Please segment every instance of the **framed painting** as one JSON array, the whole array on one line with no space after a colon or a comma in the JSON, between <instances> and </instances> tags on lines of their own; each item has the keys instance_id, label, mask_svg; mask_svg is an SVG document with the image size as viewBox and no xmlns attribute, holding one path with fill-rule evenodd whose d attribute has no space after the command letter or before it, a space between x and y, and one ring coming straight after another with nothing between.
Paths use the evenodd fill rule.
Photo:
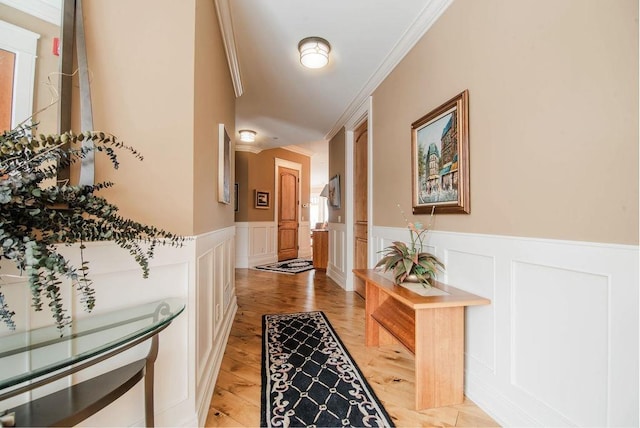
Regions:
<instances>
[{"instance_id":1,"label":"framed painting","mask_svg":"<svg viewBox=\"0 0 640 428\"><path fill-rule=\"evenodd\" d=\"M470 213L469 169L468 94L466 90L411 124L412 146L412 193L414 214L433 213Z\"/></svg>"},{"instance_id":2,"label":"framed painting","mask_svg":"<svg viewBox=\"0 0 640 428\"><path fill-rule=\"evenodd\" d=\"M268 209L270 206L270 192L266 191L255 190L255 208L260 209Z\"/></svg>"},{"instance_id":3,"label":"framed painting","mask_svg":"<svg viewBox=\"0 0 640 428\"><path fill-rule=\"evenodd\" d=\"M336 208L340 208L341 206L340 180L340 176L336 175L328 182L328 199L329 205Z\"/></svg>"},{"instance_id":4,"label":"framed painting","mask_svg":"<svg viewBox=\"0 0 640 428\"><path fill-rule=\"evenodd\" d=\"M222 203L229 204L231 203L230 176L230 138L225 128L224 124L219 124L218 162L218 201Z\"/></svg>"},{"instance_id":5,"label":"framed painting","mask_svg":"<svg viewBox=\"0 0 640 428\"><path fill-rule=\"evenodd\" d=\"M234 186L234 211L237 212L239 211L239 183L235 183Z\"/></svg>"}]
</instances>

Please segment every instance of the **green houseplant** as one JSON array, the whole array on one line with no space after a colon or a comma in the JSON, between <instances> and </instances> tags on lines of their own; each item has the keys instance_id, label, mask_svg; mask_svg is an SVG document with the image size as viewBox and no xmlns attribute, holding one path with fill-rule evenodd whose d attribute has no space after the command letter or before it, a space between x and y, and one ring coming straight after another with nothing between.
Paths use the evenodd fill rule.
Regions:
<instances>
[{"instance_id":1,"label":"green houseplant","mask_svg":"<svg viewBox=\"0 0 640 428\"><path fill-rule=\"evenodd\" d=\"M53 135L36 135L32 126L22 125L0 134L0 260L9 259L26 277L35 310L42 310L45 303L49 306L56 324L60 329L71 320L63 305L60 292L61 278L66 277L79 292L85 310L91 311L95 304L95 295L89 275L89 266L83 255L84 243L91 241L112 241L129 252L142 269L143 278L149 275L148 262L158 244L182 246L183 238L161 229L145 225L120 216L117 207L95 193L114 184L110 182L103 182L93 185L45 185L57 177L59 170L81 160L90 152L104 153L115 169L119 167L117 151L126 151L142 161L142 156L131 147L125 145L112 135L101 132L85 132L77 135L72 132ZM79 244L81 266L73 266L58 250L58 245ZM0 319L11 328L15 328L13 314L0 288ZM94 147L83 147L79 144L86 139L91 139Z\"/></svg>"},{"instance_id":2,"label":"green houseplant","mask_svg":"<svg viewBox=\"0 0 640 428\"><path fill-rule=\"evenodd\" d=\"M382 250L383 258L376 264L376 268L381 266L384 271L392 271L397 284L404 282L417 282L426 287L431 286L432 280L436 277L437 271L444 269L444 264L433 255L423 251L423 240L430 227L425 227L419 222L409 222L404 215L404 212L400 209L410 233L410 246L400 241L395 241L389 246Z\"/></svg>"}]
</instances>

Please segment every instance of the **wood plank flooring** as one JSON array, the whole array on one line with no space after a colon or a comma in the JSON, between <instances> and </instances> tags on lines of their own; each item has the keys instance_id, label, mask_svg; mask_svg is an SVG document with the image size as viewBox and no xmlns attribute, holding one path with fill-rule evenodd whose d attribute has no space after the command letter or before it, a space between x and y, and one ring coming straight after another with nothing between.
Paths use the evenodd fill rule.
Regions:
<instances>
[{"instance_id":1,"label":"wood plank flooring","mask_svg":"<svg viewBox=\"0 0 640 428\"><path fill-rule=\"evenodd\" d=\"M412 355L399 345L392 345L381 348L364 347L364 300L353 292L346 292L320 271L311 271L295 275L278 274L246 269L236 269L236 285L239 308L234 321L206 421L206 427L258 427L260 420L261 365L261 315L268 313L283 313L322 310L326 315L356 362L398 427L432 426L437 427L495 427L499 425L467 398L463 404L421 411L414 411L413 381L414 373Z\"/></svg>"}]
</instances>

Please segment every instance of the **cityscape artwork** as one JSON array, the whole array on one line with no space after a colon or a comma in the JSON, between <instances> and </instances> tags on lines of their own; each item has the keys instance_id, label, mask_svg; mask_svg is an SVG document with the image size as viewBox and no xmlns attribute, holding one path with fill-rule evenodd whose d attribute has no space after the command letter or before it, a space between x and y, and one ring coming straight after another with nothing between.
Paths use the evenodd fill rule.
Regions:
<instances>
[{"instance_id":1,"label":"cityscape artwork","mask_svg":"<svg viewBox=\"0 0 640 428\"><path fill-rule=\"evenodd\" d=\"M412 124L413 192L413 213L429 213L433 211L440 213L469 213L468 134L468 121L467 108L468 92L465 91Z\"/></svg>"}]
</instances>

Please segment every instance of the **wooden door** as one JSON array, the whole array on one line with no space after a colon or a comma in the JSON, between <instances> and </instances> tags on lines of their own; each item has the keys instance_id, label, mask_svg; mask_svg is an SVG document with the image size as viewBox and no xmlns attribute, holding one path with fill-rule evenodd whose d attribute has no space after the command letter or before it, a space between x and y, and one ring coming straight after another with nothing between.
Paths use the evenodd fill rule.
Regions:
<instances>
[{"instance_id":1,"label":"wooden door","mask_svg":"<svg viewBox=\"0 0 640 428\"><path fill-rule=\"evenodd\" d=\"M368 144L367 122L366 121L356 129L354 136L354 235L355 239L354 248L354 268L359 269L367 269L368 239L367 235L368 225L368 180L367 176ZM355 279L355 291L364 298L366 293L364 284L361 280Z\"/></svg>"},{"instance_id":2,"label":"wooden door","mask_svg":"<svg viewBox=\"0 0 640 428\"><path fill-rule=\"evenodd\" d=\"M284 167L279 167L278 172L278 196L279 200L278 205L278 261L293 259L298 257L298 199L299 171Z\"/></svg>"},{"instance_id":3,"label":"wooden door","mask_svg":"<svg viewBox=\"0 0 640 428\"><path fill-rule=\"evenodd\" d=\"M0 49L0 132L12 129L13 94L15 63L16 54L15 53Z\"/></svg>"}]
</instances>

